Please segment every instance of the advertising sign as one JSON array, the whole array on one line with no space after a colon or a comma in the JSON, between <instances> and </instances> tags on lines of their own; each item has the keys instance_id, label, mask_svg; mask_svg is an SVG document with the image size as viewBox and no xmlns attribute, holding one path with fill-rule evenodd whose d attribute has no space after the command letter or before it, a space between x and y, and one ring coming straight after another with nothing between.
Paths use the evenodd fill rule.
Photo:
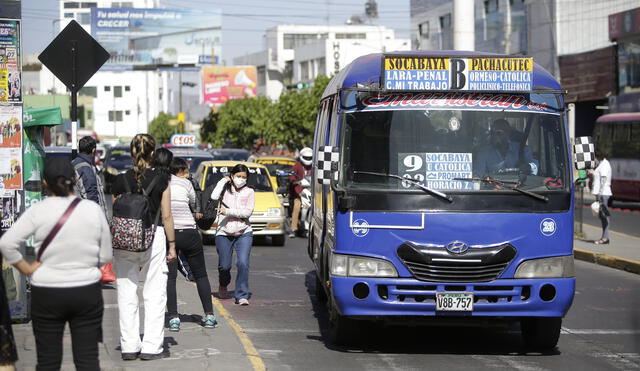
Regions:
<instances>
[{"instance_id":1,"label":"advertising sign","mask_svg":"<svg viewBox=\"0 0 640 371\"><path fill-rule=\"evenodd\" d=\"M216 53L220 53L221 35L221 13L217 10L209 9L205 12L192 10L167 9L121 8L91 8L91 32L93 37L112 54L109 63L126 64L161 64L176 63L187 59L197 61L211 55L215 47Z\"/></svg>"},{"instance_id":2,"label":"advertising sign","mask_svg":"<svg viewBox=\"0 0 640 371\"><path fill-rule=\"evenodd\" d=\"M16 20L0 19L0 102L17 103L22 102L20 65L20 21Z\"/></svg>"},{"instance_id":3,"label":"advertising sign","mask_svg":"<svg viewBox=\"0 0 640 371\"><path fill-rule=\"evenodd\" d=\"M197 139L196 135L190 134L175 134L171 136L170 140L170 144L177 147L193 147L197 145Z\"/></svg>"},{"instance_id":4,"label":"advertising sign","mask_svg":"<svg viewBox=\"0 0 640 371\"><path fill-rule=\"evenodd\" d=\"M253 97L257 95L257 70L255 66L214 67L203 67L202 72L203 100L205 104L220 104L225 103L231 99L249 97Z\"/></svg>"},{"instance_id":5,"label":"advertising sign","mask_svg":"<svg viewBox=\"0 0 640 371\"><path fill-rule=\"evenodd\" d=\"M386 55L384 59L382 75L382 86L384 90L399 91L481 91L504 92L530 92L532 88L533 58L510 57L506 58L484 57L465 58L414 56L394 56Z\"/></svg>"},{"instance_id":6,"label":"advertising sign","mask_svg":"<svg viewBox=\"0 0 640 371\"><path fill-rule=\"evenodd\" d=\"M453 178L472 178L473 153L401 153L399 156L398 168L401 176L419 181L429 188L437 190L471 190L473 185L471 182L455 180ZM408 182L402 182L405 189L411 186Z\"/></svg>"},{"instance_id":7,"label":"advertising sign","mask_svg":"<svg viewBox=\"0 0 640 371\"><path fill-rule=\"evenodd\" d=\"M22 139L22 110L20 106L0 106L0 191L5 190L22 190Z\"/></svg>"}]
</instances>

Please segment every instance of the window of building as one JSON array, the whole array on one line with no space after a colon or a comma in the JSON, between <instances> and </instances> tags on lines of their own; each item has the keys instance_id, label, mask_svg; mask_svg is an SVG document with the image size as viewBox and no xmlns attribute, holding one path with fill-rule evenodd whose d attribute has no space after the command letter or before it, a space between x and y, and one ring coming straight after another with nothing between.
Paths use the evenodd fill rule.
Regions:
<instances>
[{"instance_id":1,"label":"window of building","mask_svg":"<svg viewBox=\"0 0 640 371\"><path fill-rule=\"evenodd\" d=\"M300 63L300 76L301 80L308 80L309 78L309 62L307 61L305 61Z\"/></svg>"},{"instance_id":2,"label":"window of building","mask_svg":"<svg viewBox=\"0 0 640 371\"><path fill-rule=\"evenodd\" d=\"M430 25L428 21L418 25L418 28L419 36L424 39L429 39Z\"/></svg>"},{"instance_id":3,"label":"window of building","mask_svg":"<svg viewBox=\"0 0 640 371\"><path fill-rule=\"evenodd\" d=\"M128 116L130 115L130 110L125 110L125 115Z\"/></svg>"},{"instance_id":4,"label":"window of building","mask_svg":"<svg viewBox=\"0 0 640 371\"><path fill-rule=\"evenodd\" d=\"M95 2L84 2L82 3L81 4L81 8L93 8L97 7L97 3Z\"/></svg>"},{"instance_id":5,"label":"window of building","mask_svg":"<svg viewBox=\"0 0 640 371\"><path fill-rule=\"evenodd\" d=\"M104 91L107 92L111 91L111 87L109 86L104 86Z\"/></svg>"},{"instance_id":6,"label":"window of building","mask_svg":"<svg viewBox=\"0 0 640 371\"><path fill-rule=\"evenodd\" d=\"M81 24L84 25L90 25L91 21L91 13L78 13L77 21Z\"/></svg>"},{"instance_id":7,"label":"window of building","mask_svg":"<svg viewBox=\"0 0 640 371\"><path fill-rule=\"evenodd\" d=\"M93 97L97 97L97 87L93 86L86 86L82 88L81 88L79 92L80 95L90 96Z\"/></svg>"},{"instance_id":8,"label":"window of building","mask_svg":"<svg viewBox=\"0 0 640 371\"><path fill-rule=\"evenodd\" d=\"M336 33L335 36L336 39L366 39L366 33Z\"/></svg>"},{"instance_id":9,"label":"window of building","mask_svg":"<svg viewBox=\"0 0 640 371\"><path fill-rule=\"evenodd\" d=\"M125 92L129 92L130 90L130 86L124 86L124 88Z\"/></svg>"},{"instance_id":10,"label":"window of building","mask_svg":"<svg viewBox=\"0 0 640 371\"><path fill-rule=\"evenodd\" d=\"M321 75L327 75L326 68L326 60L323 56L322 58L318 58L317 62L318 70L318 74Z\"/></svg>"},{"instance_id":11,"label":"window of building","mask_svg":"<svg viewBox=\"0 0 640 371\"><path fill-rule=\"evenodd\" d=\"M122 97L122 86L114 86L113 89L114 93L114 97Z\"/></svg>"},{"instance_id":12,"label":"window of building","mask_svg":"<svg viewBox=\"0 0 640 371\"><path fill-rule=\"evenodd\" d=\"M527 18L527 8L525 5L525 0L510 0L509 5L511 8L511 27L512 31L511 46L510 50L505 50L506 53L511 54L515 53L522 54L527 54L528 52Z\"/></svg>"},{"instance_id":13,"label":"window of building","mask_svg":"<svg viewBox=\"0 0 640 371\"><path fill-rule=\"evenodd\" d=\"M620 93L626 93L640 91L640 38L639 38L618 42L618 83Z\"/></svg>"},{"instance_id":14,"label":"window of building","mask_svg":"<svg viewBox=\"0 0 640 371\"><path fill-rule=\"evenodd\" d=\"M440 26L441 30L447 30L451 28L451 15L452 14L448 13L444 15L439 17Z\"/></svg>"},{"instance_id":15,"label":"window of building","mask_svg":"<svg viewBox=\"0 0 640 371\"><path fill-rule=\"evenodd\" d=\"M133 7L133 3L131 2L112 2L111 8L131 8Z\"/></svg>"},{"instance_id":16,"label":"window of building","mask_svg":"<svg viewBox=\"0 0 640 371\"><path fill-rule=\"evenodd\" d=\"M79 8L80 3L72 1L70 2L65 2L64 4L64 8L66 9Z\"/></svg>"},{"instance_id":17,"label":"window of building","mask_svg":"<svg viewBox=\"0 0 640 371\"><path fill-rule=\"evenodd\" d=\"M64 18L73 18L75 17L75 13L64 13Z\"/></svg>"},{"instance_id":18,"label":"window of building","mask_svg":"<svg viewBox=\"0 0 640 371\"><path fill-rule=\"evenodd\" d=\"M112 121L119 122L123 121L123 111L118 111L110 110L109 112L108 110L108 115L109 121Z\"/></svg>"},{"instance_id":19,"label":"window of building","mask_svg":"<svg viewBox=\"0 0 640 371\"><path fill-rule=\"evenodd\" d=\"M322 39L327 39L327 33L323 34L283 34L283 45L284 49L294 49L299 46L303 45Z\"/></svg>"},{"instance_id":20,"label":"window of building","mask_svg":"<svg viewBox=\"0 0 640 371\"><path fill-rule=\"evenodd\" d=\"M499 7L498 6L498 0L485 0L484 3L484 10L485 14L489 14L498 12Z\"/></svg>"},{"instance_id":21,"label":"window of building","mask_svg":"<svg viewBox=\"0 0 640 371\"><path fill-rule=\"evenodd\" d=\"M266 86L266 67L264 66L258 66L257 69L257 82L258 86Z\"/></svg>"},{"instance_id":22,"label":"window of building","mask_svg":"<svg viewBox=\"0 0 640 371\"><path fill-rule=\"evenodd\" d=\"M92 120L92 110L87 110L87 120Z\"/></svg>"}]
</instances>

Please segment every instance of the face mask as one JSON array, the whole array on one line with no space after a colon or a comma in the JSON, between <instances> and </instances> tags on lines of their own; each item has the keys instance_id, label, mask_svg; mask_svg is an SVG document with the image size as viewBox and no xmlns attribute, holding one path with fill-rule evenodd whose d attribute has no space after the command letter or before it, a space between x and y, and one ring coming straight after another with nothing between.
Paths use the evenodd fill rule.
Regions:
<instances>
[{"instance_id":1,"label":"face mask","mask_svg":"<svg viewBox=\"0 0 640 371\"><path fill-rule=\"evenodd\" d=\"M241 188L246 185L247 180L244 178L242 178L234 177L233 180L234 185L238 188Z\"/></svg>"}]
</instances>

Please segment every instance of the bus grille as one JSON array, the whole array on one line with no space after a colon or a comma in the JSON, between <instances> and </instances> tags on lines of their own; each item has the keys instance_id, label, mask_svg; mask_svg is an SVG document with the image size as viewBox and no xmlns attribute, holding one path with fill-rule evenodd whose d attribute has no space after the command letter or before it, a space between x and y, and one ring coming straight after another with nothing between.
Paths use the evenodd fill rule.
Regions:
<instances>
[{"instance_id":1,"label":"bus grille","mask_svg":"<svg viewBox=\"0 0 640 371\"><path fill-rule=\"evenodd\" d=\"M494 247L480 248L469 248L464 254L452 254L442 247L428 247L420 246L410 243L405 243L397 249L398 255L407 268L417 280L428 282L442 282L461 283L488 282L494 280L500 275L515 256L516 252L515 248L509 244Z\"/></svg>"}]
</instances>

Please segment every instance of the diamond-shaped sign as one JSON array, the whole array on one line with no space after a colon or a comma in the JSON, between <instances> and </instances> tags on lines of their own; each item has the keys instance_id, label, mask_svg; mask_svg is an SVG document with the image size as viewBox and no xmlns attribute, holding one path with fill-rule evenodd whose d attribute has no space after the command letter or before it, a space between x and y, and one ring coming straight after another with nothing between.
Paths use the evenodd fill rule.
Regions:
<instances>
[{"instance_id":1,"label":"diamond-shaped sign","mask_svg":"<svg viewBox=\"0 0 640 371\"><path fill-rule=\"evenodd\" d=\"M88 33L73 19L46 48L37 58L62 82L73 92L77 92L100 68L110 57L109 53ZM73 60L74 56L72 50L75 45L75 64ZM74 71L73 69L74 63L76 68L74 80Z\"/></svg>"}]
</instances>

